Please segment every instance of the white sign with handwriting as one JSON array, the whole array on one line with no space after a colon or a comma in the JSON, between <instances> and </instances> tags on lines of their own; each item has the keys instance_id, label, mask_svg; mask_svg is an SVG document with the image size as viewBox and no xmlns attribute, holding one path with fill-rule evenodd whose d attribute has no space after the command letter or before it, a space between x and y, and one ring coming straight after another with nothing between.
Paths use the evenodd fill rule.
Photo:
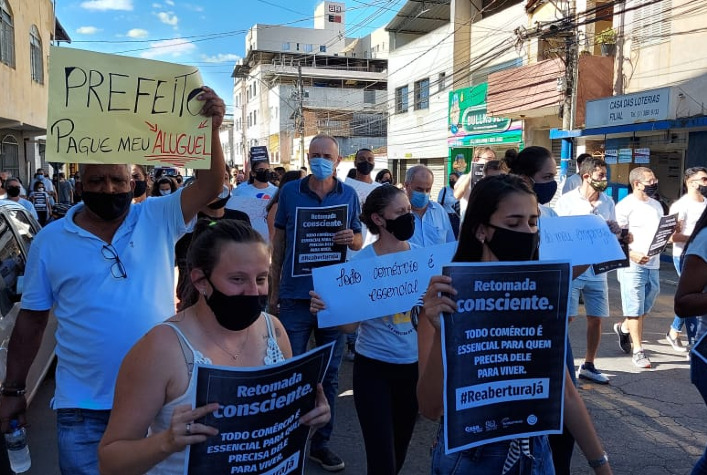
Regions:
<instances>
[{"instance_id":1,"label":"white sign with handwriting","mask_svg":"<svg viewBox=\"0 0 707 475\"><path fill-rule=\"evenodd\" d=\"M597 215L584 215L541 218L539 223L540 241L540 260L569 260L573 266L582 265L591 265L625 258L617 238L611 231L603 218Z\"/></svg>"},{"instance_id":2,"label":"white sign with handwriting","mask_svg":"<svg viewBox=\"0 0 707 475\"><path fill-rule=\"evenodd\" d=\"M312 269L314 288L326 305L326 309L318 313L318 323L320 328L342 325L409 311L420 299L425 292L432 276L441 274L442 267L450 263L456 249L456 242L425 248L418 248L403 252L389 254L368 259L357 259L341 264Z\"/></svg>"}]
</instances>

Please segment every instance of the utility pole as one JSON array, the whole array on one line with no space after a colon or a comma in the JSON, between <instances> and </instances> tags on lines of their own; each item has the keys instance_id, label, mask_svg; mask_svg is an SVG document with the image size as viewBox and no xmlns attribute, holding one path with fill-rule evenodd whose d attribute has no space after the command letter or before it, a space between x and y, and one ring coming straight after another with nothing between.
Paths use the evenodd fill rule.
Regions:
<instances>
[{"instance_id":1,"label":"utility pole","mask_svg":"<svg viewBox=\"0 0 707 475\"><path fill-rule=\"evenodd\" d=\"M578 64L578 38L575 19L576 15L576 0L569 0L566 15L566 19L572 28L567 33L565 37L565 57L564 98L562 108L563 130L571 130L574 126L575 108L577 88L576 84ZM573 150L573 142L572 138L562 138L560 170L560 178L562 179L568 175L569 163L572 157Z\"/></svg>"},{"instance_id":2,"label":"utility pole","mask_svg":"<svg viewBox=\"0 0 707 475\"><path fill-rule=\"evenodd\" d=\"M300 155L301 162L301 166L306 166L305 163L304 136L305 130L304 107L304 91L301 62L298 66L298 81L299 117L300 147L301 157Z\"/></svg>"}]
</instances>

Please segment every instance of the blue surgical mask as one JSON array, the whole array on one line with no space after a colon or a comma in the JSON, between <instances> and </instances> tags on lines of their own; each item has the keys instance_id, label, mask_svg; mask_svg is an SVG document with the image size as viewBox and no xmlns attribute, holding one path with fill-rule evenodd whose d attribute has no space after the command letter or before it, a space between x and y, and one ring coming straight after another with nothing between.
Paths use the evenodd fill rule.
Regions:
<instances>
[{"instance_id":1,"label":"blue surgical mask","mask_svg":"<svg viewBox=\"0 0 707 475\"><path fill-rule=\"evenodd\" d=\"M410 199L411 206L416 209L420 209L426 207L429 201L429 194L417 191L412 191L412 195Z\"/></svg>"},{"instance_id":2,"label":"blue surgical mask","mask_svg":"<svg viewBox=\"0 0 707 475\"><path fill-rule=\"evenodd\" d=\"M324 180L328 178L333 175L334 169L334 162L325 158L321 157L315 157L310 159L310 167L314 176L319 180Z\"/></svg>"}]
</instances>

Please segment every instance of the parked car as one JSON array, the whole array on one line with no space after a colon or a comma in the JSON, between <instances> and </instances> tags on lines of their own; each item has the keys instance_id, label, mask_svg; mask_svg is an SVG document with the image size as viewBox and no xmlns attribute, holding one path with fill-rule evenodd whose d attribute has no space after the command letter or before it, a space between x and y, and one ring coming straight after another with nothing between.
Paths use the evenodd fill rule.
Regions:
<instances>
[{"instance_id":1,"label":"parked car","mask_svg":"<svg viewBox=\"0 0 707 475\"><path fill-rule=\"evenodd\" d=\"M41 228L39 224L24 207L8 200L0 200L0 381L4 381L6 373L7 349L10 337L19 312L25 268L28 252L34 238ZM26 395L28 403L33 399L42 381L52 365L55 355L55 333L57 322L51 311L48 322L39 351L29 372L26 383Z\"/></svg>"}]
</instances>

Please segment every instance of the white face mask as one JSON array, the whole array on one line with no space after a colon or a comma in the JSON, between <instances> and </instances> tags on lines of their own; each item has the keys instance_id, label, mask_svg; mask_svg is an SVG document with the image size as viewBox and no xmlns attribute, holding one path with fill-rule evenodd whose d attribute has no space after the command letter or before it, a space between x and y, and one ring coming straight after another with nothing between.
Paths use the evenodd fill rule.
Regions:
<instances>
[{"instance_id":1,"label":"white face mask","mask_svg":"<svg viewBox=\"0 0 707 475\"><path fill-rule=\"evenodd\" d=\"M164 190L160 189L159 191L161 196L166 196L171 194L171 190Z\"/></svg>"}]
</instances>

